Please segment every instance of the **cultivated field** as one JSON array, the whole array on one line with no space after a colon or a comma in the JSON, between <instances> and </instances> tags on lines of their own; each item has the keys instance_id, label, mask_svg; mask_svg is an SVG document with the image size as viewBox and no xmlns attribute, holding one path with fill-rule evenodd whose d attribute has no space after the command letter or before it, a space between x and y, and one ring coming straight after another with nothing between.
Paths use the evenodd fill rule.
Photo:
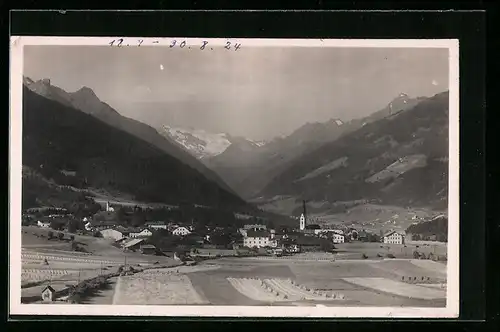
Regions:
<instances>
[{"instance_id":1,"label":"cultivated field","mask_svg":"<svg viewBox=\"0 0 500 332\"><path fill-rule=\"evenodd\" d=\"M114 295L113 304L140 305L168 305L191 304L209 304L206 300L196 292L187 276L182 274L171 272L157 272L150 271L147 273L139 273L132 276L122 276L118 278L117 284Z\"/></svg>"},{"instance_id":2,"label":"cultivated field","mask_svg":"<svg viewBox=\"0 0 500 332\"><path fill-rule=\"evenodd\" d=\"M361 242L352 242L350 243L345 243L335 244L337 254L336 258L341 259L344 257L349 259L358 258L364 254L366 255L368 259L374 259L386 257L388 254L392 254L397 258L404 258L409 259L413 258L414 250L423 253L427 256L431 253L437 256L447 256L447 244L439 242L428 242L424 243L418 242L409 242L404 245L379 243Z\"/></svg>"},{"instance_id":3,"label":"cultivated field","mask_svg":"<svg viewBox=\"0 0 500 332\"><path fill-rule=\"evenodd\" d=\"M422 306L437 307L445 305L446 264L426 260L425 265L417 260L390 259L384 260L341 260L337 261L323 260L313 261L311 257L303 258L298 257L285 259L226 258L220 259L215 262L205 261L202 265L217 264L218 269L195 272L188 275L194 286L211 304L226 305L263 305L276 304L319 303L329 306L347 305L364 306Z\"/></svg>"},{"instance_id":4,"label":"cultivated field","mask_svg":"<svg viewBox=\"0 0 500 332\"><path fill-rule=\"evenodd\" d=\"M50 230L36 227L23 227L21 257L21 295L25 302L40 296L42 290L48 285L59 291L75 285L81 281L112 272L116 272L119 266L126 265L141 267L151 266L157 263L163 266L176 266L181 264L168 257L143 255L136 253L124 253L119 249L111 246L108 240L86 236L75 235L75 241L84 246L91 252L85 253L70 251L70 244L57 240L48 240L47 235ZM70 234L65 234L66 238Z\"/></svg>"},{"instance_id":5,"label":"cultivated field","mask_svg":"<svg viewBox=\"0 0 500 332\"><path fill-rule=\"evenodd\" d=\"M336 292L318 291L307 288L305 286L299 285L291 279L273 279L245 278L227 278L231 285L242 294L257 301L270 302L297 301L337 301L345 299L344 295Z\"/></svg>"},{"instance_id":6,"label":"cultivated field","mask_svg":"<svg viewBox=\"0 0 500 332\"><path fill-rule=\"evenodd\" d=\"M142 272L111 279L111 288L100 291L96 297L85 300L90 304L143 304L170 305L187 304L242 305L260 306L265 305L312 305L319 304L329 306L400 306L443 307L446 302L446 262L397 258L393 259L384 258L389 251L397 257L405 257L404 250L412 253L414 249L442 254L447 250L445 246L426 246L422 243L403 246L374 243L349 243L336 245L338 250L336 254L322 253L304 253L293 256L277 257L253 257L243 258L229 257L205 261L193 266L180 266L178 262L167 257L142 255L135 253L125 253L109 244L106 240L85 236L75 236L75 240L86 245L92 253L78 253L67 250L62 243L31 234L42 234L49 231L33 227L23 234L22 267L22 298L38 297L42 289L49 284L58 291L78 282L98 275L113 272L125 263L141 268L148 268ZM360 259L363 253L369 258ZM161 268L156 268L155 263L161 264Z\"/></svg>"}]
</instances>

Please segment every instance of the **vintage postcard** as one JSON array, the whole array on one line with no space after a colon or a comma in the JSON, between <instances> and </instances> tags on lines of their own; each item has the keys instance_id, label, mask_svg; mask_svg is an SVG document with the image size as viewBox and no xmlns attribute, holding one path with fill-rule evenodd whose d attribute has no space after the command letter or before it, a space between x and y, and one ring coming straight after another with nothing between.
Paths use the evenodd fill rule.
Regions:
<instances>
[{"instance_id":1,"label":"vintage postcard","mask_svg":"<svg viewBox=\"0 0 500 332\"><path fill-rule=\"evenodd\" d=\"M11 44L10 155L10 314L49 315L104 315L250 317L406 317L423 318L458 317L459 299L459 139L458 40L236 39L109 37L12 37Z\"/></svg>"}]
</instances>

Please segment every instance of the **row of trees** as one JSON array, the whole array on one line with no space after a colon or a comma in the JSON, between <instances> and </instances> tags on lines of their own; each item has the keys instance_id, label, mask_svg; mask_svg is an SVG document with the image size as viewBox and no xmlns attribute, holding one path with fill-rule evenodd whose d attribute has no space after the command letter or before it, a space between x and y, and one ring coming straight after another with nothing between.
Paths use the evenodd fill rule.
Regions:
<instances>
[{"instance_id":1,"label":"row of trees","mask_svg":"<svg viewBox=\"0 0 500 332\"><path fill-rule=\"evenodd\" d=\"M447 242L447 234L441 234L433 235L435 234L430 235L422 234L412 234L412 240L415 241L432 241Z\"/></svg>"},{"instance_id":2,"label":"row of trees","mask_svg":"<svg viewBox=\"0 0 500 332\"><path fill-rule=\"evenodd\" d=\"M118 208L113 216L108 216L103 213L102 216L96 216L97 219L102 219L111 218L123 222L124 225L136 227L144 225L146 222L159 220L163 221L186 222L191 223L195 226L207 226L227 228L236 227L241 227L250 220L239 219L235 217L233 212L225 210L215 209L211 208L197 207L193 205L183 204L178 209L160 208L153 209L147 208L123 206ZM258 222L263 223L263 219L256 219ZM267 226L272 226L272 222L267 222Z\"/></svg>"}]
</instances>

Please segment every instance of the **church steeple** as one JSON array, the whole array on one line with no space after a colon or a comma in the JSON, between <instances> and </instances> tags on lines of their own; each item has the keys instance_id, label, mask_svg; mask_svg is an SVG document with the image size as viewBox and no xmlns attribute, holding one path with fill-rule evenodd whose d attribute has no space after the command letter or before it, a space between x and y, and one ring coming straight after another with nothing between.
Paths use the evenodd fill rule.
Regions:
<instances>
[{"instance_id":1,"label":"church steeple","mask_svg":"<svg viewBox=\"0 0 500 332\"><path fill-rule=\"evenodd\" d=\"M303 213L301 214L299 227L302 232L305 228L306 224L306 204L304 199L303 204Z\"/></svg>"}]
</instances>

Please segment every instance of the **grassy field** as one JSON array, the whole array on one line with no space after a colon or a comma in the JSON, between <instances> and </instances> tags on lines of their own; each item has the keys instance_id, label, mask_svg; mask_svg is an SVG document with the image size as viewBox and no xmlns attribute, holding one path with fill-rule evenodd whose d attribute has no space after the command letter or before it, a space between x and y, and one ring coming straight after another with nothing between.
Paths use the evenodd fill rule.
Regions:
<instances>
[{"instance_id":1,"label":"grassy field","mask_svg":"<svg viewBox=\"0 0 500 332\"><path fill-rule=\"evenodd\" d=\"M201 295L199 295L193 287L189 278L183 274L172 272L149 271L149 273L139 273L132 276L122 276L118 279L113 301L113 304L140 305L164 305L197 304L209 304Z\"/></svg>"},{"instance_id":2,"label":"grassy field","mask_svg":"<svg viewBox=\"0 0 500 332\"><path fill-rule=\"evenodd\" d=\"M178 266L179 262L167 257L142 255L137 253L125 253L114 247L105 239L76 235L74 239L87 248L90 253L84 254L70 251L66 242L47 239L48 230L35 227L23 227L22 274L22 297L37 296L48 283L57 290L97 275L113 271L126 262L131 265L153 268L130 276L123 276L113 279L109 289L101 290L97 296L85 301L90 304L196 304L261 306L266 305L308 305L320 303L327 306L349 305L356 306L405 306L438 307L445 305L446 263L427 260L410 259L415 249L425 253L446 254L446 245L441 244L431 245L411 243L405 246L355 242L336 245L338 252L334 254L318 253L308 253L282 258L241 258L229 257L201 262L195 266ZM343 294L342 302L339 295L335 301L324 294ZM392 253L397 259L385 258L388 253ZM154 268L156 262L168 268ZM368 259L360 259L364 253ZM261 285L265 280L267 288Z\"/></svg>"},{"instance_id":3,"label":"grassy field","mask_svg":"<svg viewBox=\"0 0 500 332\"><path fill-rule=\"evenodd\" d=\"M352 242L348 243L335 244L336 252L340 254L352 254L350 255L339 255L337 259L341 259L343 257L347 257L351 259L356 257L356 255L361 256L365 254L368 259L376 259L381 257L385 257L389 254L393 255L397 258L405 258L409 259L413 258L413 253L415 250L428 256L430 252L436 255L447 256L447 247L446 243L437 242L431 243L408 242L404 245L379 243L359 242Z\"/></svg>"},{"instance_id":4,"label":"grassy field","mask_svg":"<svg viewBox=\"0 0 500 332\"><path fill-rule=\"evenodd\" d=\"M278 303L285 303L284 299L270 297L265 291L258 288L260 280L292 280L295 285L303 286L319 293L326 292L343 294L345 303L350 305L361 306L406 306L437 307L444 306L446 302L444 292L441 285L446 282L445 264L437 262L427 261L424 265L412 260L343 260L333 262L329 261L283 260L264 260L229 258L217 260L218 269L194 272L188 275L195 289L204 294L205 298L212 304L225 305L267 305L271 302ZM400 277L404 276L426 280L427 285L404 282ZM328 300L321 301L319 297L307 300L312 303L321 303L328 306L342 305ZM298 298L289 296L287 302L294 302ZM201 265L211 265L211 261L206 261ZM286 290L281 292L289 295ZM420 294L435 294L424 296ZM291 293L295 292L289 289Z\"/></svg>"},{"instance_id":5,"label":"grassy field","mask_svg":"<svg viewBox=\"0 0 500 332\"><path fill-rule=\"evenodd\" d=\"M78 235L74 234L76 242L87 249L88 253L71 251L71 244L65 241L55 240L48 240L47 234L51 230L27 226L22 228L21 273L21 297L27 298L39 295L46 286L50 285L57 290L62 290L81 281L103 274L117 271L118 267L125 264L140 267L151 266L157 262L163 266L178 266L179 262L164 256L151 256L138 253L124 253L120 249L113 247L109 241L105 239ZM65 237L69 238L70 234L65 232ZM113 291L108 289L108 293Z\"/></svg>"}]
</instances>

